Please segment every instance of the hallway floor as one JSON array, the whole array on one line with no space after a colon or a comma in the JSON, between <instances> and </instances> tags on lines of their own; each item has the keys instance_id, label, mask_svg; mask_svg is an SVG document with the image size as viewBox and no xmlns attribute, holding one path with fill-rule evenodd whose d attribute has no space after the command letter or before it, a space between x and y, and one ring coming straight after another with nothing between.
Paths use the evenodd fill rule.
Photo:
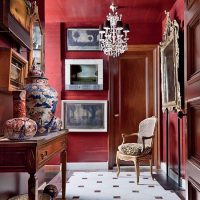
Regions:
<instances>
[{"instance_id":1,"label":"hallway floor","mask_svg":"<svg viewBox=\"0 0 200 200\"><path fill-rule=\"evenodd\" d=\"M138 186L135 181L136 177L134 172L121 172L118 179L115 172L74 172L72 176L69 179L67 183L67 193L66 198L69 200L75 199L84 200L111 200L115 199L128 200L154 200L158 199L169 200L177 200L181 199L173 192L175 191L164 190L160 184L156 181L152 179L148 172L142 172L140 176L140 183Z\"/></svg>"},{"instance_id":2,"label":"hallway floor","mask_svg":"<svg viewBox=\"0 0 200 200\"><path fill-rule=\"evenodd\" d=\"M134 171L129 169L123 169L118 178L116 176L116 170L108 171L103 170L89 171L68 171L68 180L66 184L66 200L74 200L72 199L80 200L111 200L115 199L126 200L154 200L158 199L169 200L177 200L182 199L177 196L174 190L166 190L154 179L153 181L148 170L141 170L140 181L139 185L136 184L136 175ZM56 199L61 199L61 191Z\"/></svg>"}]
</instances>

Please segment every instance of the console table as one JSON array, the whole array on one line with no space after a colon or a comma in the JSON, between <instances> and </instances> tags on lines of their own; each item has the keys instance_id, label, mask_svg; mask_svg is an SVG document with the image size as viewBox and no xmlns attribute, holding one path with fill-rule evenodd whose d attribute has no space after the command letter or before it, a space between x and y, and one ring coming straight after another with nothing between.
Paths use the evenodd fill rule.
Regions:
<instances>
[{"instance_id":1,"label":"console table","mask_svg":"<svg viewBox=\"0 0 200 200\"><path fill-rule=\"evenodd\" d=\"M60 158L62 165L61 169L62 175L62 199L65 199L66 185L66 141L67 131L61 131L52 133L46 136L34 137L28 140L20 141L12 141L5 138L0 138L0 172L28 172L30 176L28 182L28 192L29 200L38 200L38 183L36 175L37 170L43 166L51 159L60 152Z\"/></svg>"}]
</instances>

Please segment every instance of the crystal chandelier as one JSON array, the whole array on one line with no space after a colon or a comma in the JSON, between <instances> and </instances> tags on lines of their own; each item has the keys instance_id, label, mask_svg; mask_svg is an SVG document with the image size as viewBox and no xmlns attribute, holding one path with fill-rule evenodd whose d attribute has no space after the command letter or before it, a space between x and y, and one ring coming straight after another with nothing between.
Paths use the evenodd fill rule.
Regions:
<instances>
[{"instance_id":1,"label":"crystal chandelier","mask_svg":"<svg viewBox=\"0 0 200 200\"><path fill-rule=\"evenodd\" d=\"M122 14L118 15L117 11L116 13L117 6L112 3L113 4L109 7L112 11L112 13L110 13L107 15L107 19L104 23L104 25L100 25L99 27L100 41L100 46L104 53L105 54L109 56L117 57L128 49L127 42L129 38L127 37L127 33L130 32L128 23L127 25L126 23L123 28L123 25L121 20L122 18Z\"/></svg>"}]
</instances>

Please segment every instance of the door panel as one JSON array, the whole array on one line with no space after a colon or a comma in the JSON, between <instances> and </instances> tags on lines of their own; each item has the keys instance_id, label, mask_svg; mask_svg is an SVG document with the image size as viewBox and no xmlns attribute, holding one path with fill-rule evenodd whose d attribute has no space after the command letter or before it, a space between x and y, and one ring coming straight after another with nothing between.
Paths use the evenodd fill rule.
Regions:
<instances>
[{"instance_id":1,"label":"door panel","mask_svg":"<svg viewBox=\"0 0 200 200\"><path fill-rule=\"evenodd\" d=\"M188 147L189 147L189 151L190 159L194 161L192 162L197 162L198 165L200 165L200 100L195 100L197 101L188 102L188 128L189 142L190 140Z\"/></svg>"},{"instance_id":2,"label":"door panel","mask_svg":"<svg viewBox=\"0 0 200 200\"><path fill-rule=\"evenodd\" d=\"M136 132L138 131L138 124L146 115L146 83L145 76L146 78L145 61L145 55L144 57L126 58L121 58L119 63L120 69L119 76L120 74L119 80L120 78L120 97L119 95L120 103L120 129L121 133L125 133Z\"/></svg>"},{"instance_id":3,"label":"door panel","mask_svg":"<svg viewBox=\"0 0 200 200\"><path fill-rule=\"evenodd\" d=\"M185 1L186 5L185 14L185 22L186 32L184 42L185 40L185 63L184 67L185 73L185 97L187 117L187 162L186 171L187 177L186 196L187 200L196 200L200 199L200 42L199 44L200 36L200 0L194 0L192 1Z\"/></svg>"},{"instance_id":4,"label":"door panel","mask_svg":"<svg viewBox=\"0 0 200 200\"><path fill-rule=\"evenodd\" d=\"M129 51L120 56L117 60L111 58L110 61L110 126L109 149L109 167L112 168L115 163L115 156L118 146L122 143L121 133L128 133L137 132L138 128L139 122L147 117L150 117L154 115L158 116L158 100L157 87L158 79L157 58L156 60L157 52L157 47L152 45L138 45L129 47ZM155 149L156 161L158 156L157 134L156 141Z\"/></svg>"},{"instance_id":5,"label":"door panel","mask_svg":"<svg viewBox=\"0 0 200 200\"><path fill-rule=\"evenodd\" d=\"M200 13L198 10L197 13L191 14L188 12L188 15L190 14L191 15L187 17L189 17L191 18L188 23L187 26L187 31L188 39L187 37L188 42L187 44L188 52L187 57L188 55L187 72L187 77L188 81L193 82L197 79L198 79L200 72L200 42L199 44L200 38Z\"/></svg>"}]
</instances>

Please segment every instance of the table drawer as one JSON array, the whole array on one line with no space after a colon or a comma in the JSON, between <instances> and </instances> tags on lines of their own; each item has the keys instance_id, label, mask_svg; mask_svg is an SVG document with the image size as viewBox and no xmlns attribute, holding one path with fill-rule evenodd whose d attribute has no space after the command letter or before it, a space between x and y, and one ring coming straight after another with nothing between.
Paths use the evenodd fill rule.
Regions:
<instances>
[{"instance_id":1,"label":"table drawer","mask_svg":"<svg viewBox=\"0 0 200 200\"><path fill-rule=\"evenodd\" d=\"M61 151L61 150L66 148L66 144L65 140L66 141L64 137L53 141L51 141L41 146L38 150L38 163L39 165L43 163L44 162L45 162L53 157L54 155L55 154Z\"/></svg>"}]
</instances>

